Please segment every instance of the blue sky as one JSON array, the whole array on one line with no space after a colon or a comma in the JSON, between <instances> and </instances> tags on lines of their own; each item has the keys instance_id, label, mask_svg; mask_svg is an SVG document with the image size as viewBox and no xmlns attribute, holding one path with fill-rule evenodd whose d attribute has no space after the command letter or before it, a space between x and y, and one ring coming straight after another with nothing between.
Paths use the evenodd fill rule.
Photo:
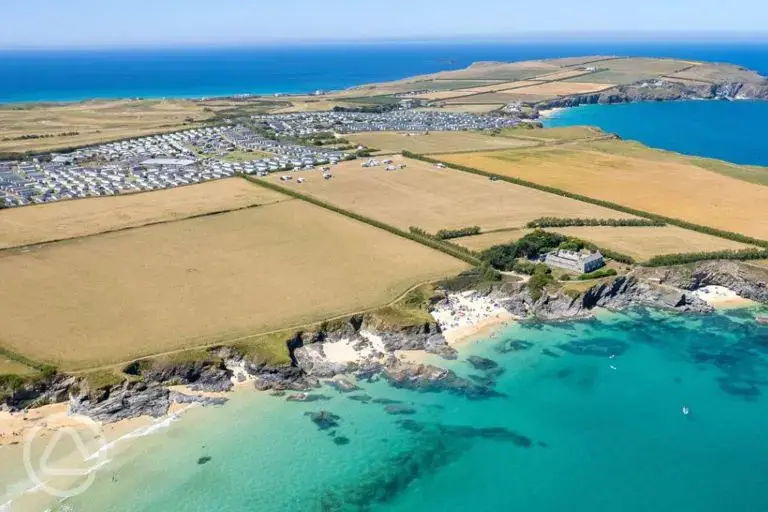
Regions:
<instances>
[{"instance_id":1,"label":"blue sky","mask_svg":"<svg viewBox=\"0 0 768 512\"><path fill-rule=\"evenodd\" d=\"M306 40L462 38L483 35L489 38L552 38L553 34L609 32L614 35L642 39L645 33L714 33L748 36L768 33L768 0L744 0L731 4L722 0L644 0L628 3L611 0L387 0L153 0L3 0L1 12L0 48L29 47L71 47L239 44Z\"/></svg>"}]
</instances>

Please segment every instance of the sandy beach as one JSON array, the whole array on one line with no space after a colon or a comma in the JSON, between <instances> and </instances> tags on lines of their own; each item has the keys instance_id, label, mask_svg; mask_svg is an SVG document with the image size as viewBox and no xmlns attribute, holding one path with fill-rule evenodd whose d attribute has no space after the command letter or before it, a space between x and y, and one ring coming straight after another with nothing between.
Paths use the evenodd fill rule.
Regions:
<instances>
[{"instance_id":1,"label":"sandy beach","mask_svg":"<svg viewBox=\"0 0 768 512\"><path fill-rule=\"evenodd\" d=\"M539 117L540 119L544 119L552 117L556 115L565 109L564 107L557 107L552 109L540 110L539 113Z\"/></svg>"},{"instance_id":2,"label":"sandy beach","mask_svg":"<svg viewBox=\"0 0 768 512\"><path fill-rule=\"evenodd\" d=\"M485 334L494 328L516 320L516 318L494 300L475 292L471 291L458 294L452 294L432 311L432 315L440 326L447 341L453 346Z\"/></svg>"},{"instance_id":3,"label":"sandy beach","mask_svg":"<svg viewBox=\"0 0 768 512\"><path fill-rule=\"evenodd\" d=\"M717 309L747 307L757 304L753 301L742 297L732 290L722 286L705 286L693 292L695 296L703 300L712 306Z\"/></svg>"}]
</instances>

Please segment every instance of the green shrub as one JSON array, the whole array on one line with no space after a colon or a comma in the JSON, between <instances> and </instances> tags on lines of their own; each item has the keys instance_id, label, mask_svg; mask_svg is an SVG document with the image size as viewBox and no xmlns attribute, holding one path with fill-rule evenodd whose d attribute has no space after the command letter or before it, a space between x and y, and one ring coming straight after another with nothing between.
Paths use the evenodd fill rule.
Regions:
<instances>
[{"instance_id":1,"label":"green shrub","mask_svg":"<svg viewBox=\"0 0 768 512\"><path fill-rule=\"evenodd\" d=\"M528 228L576 227L587 226L631 227L659 227L667 225L661 220L644 218L632 219L610 219L566 218L544 217L526 223Z\"/></svg>"},{"instance_id":2,"label":"green shrub","mask_svg":"<svg viewBox=\"0 0 768 512\"><path fill-rule=\"evenodd\" d=\"M614 269L607 269L603 268L590 273L586 273L579 276L578 279L583 281L584 280L589 280L602 278L607 277L615 276L619 273Z\"/></svg>"},{"instance_id":3,"label":"green shrub","mask_svg":"<svg viewBox=\"0 0 768 512\"><path fill-rule=\"evenodd\" d=\"M528 283L528 287L531 295L534 301L538 301L543 295L545 288L550 284L554 282L554 280L551 274L551 269L544 265L539 263L536 267L531 278Z\"/></svg>"},{"instance_id":4,"label":"green shrub","mask_svg":"<svg viewBox=\"0 0 768 512\"><path fill-rule=\"evenodd\" d=\"M685 253L656 256L650 259L645 265L651 267L667 266L691 263L701 261L722 259L746 261L747 260L768 259L768 250L750 249L745 249L738 251L729 250L710 252Z\"/></svg>"},{"instance_id":5,"label":"green shrub","mask_svg":"<svg viewBox=\"0 0 768 512\"><path fill-rule=\"evenodd\" d=\"M436 235L437 239L444 240L469 236L477 235L481 233L481 228L478 226L474 226L465 228L450 230L439 230Z\"/></svg>"}]
</instances>

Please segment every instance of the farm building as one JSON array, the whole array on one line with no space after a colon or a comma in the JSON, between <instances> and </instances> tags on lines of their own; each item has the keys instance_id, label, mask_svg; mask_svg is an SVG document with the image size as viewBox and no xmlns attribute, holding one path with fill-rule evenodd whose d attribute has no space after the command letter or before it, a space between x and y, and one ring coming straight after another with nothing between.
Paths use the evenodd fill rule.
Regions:
<instances>
[{"instance_id":1,"label":"farm building","mask_svg":"<svg viewBox=\"0 0 768 512\"><path fill-rule=\"evenodd\" d=\"M545 258L545 263L551 266L581 273L588 273L597 270L605 265L604 258L600 252L590 253L585 253L566 250L557 250L547 254Z\"/></svg>"}]
</instances>

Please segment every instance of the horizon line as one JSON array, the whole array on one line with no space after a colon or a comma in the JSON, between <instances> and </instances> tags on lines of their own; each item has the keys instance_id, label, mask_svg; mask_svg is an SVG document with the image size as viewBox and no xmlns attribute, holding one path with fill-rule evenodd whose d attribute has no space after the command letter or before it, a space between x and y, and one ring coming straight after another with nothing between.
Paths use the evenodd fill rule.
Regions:
<instances>
[{"instance_id":1,"label":"horizon line","mask_svg":"<svg viewBox=\"0 0 768 512\"><path fill-rule=\"evenodd\" d=\"M506 43L529 44L552 44L572 42L585 43L614 43L655 45L673 42L695 44L750 43L755 44L768 43L768 32L752 33L717 31L696 31L680 32L658 31L637 31L632 33L607 31L593 32L558 32L533 32L513 35L487 34L466 35L449 37L423 36L382 37L365 39L355 38L315 38L227 41L193 41L164 42L141 44L118 44L29 45L23 44L0 46L0 52L29 51L129 50L204 49L261 47L322 45L326 46L403 44L481 44Z\"/></svg>"}]
</instances>

